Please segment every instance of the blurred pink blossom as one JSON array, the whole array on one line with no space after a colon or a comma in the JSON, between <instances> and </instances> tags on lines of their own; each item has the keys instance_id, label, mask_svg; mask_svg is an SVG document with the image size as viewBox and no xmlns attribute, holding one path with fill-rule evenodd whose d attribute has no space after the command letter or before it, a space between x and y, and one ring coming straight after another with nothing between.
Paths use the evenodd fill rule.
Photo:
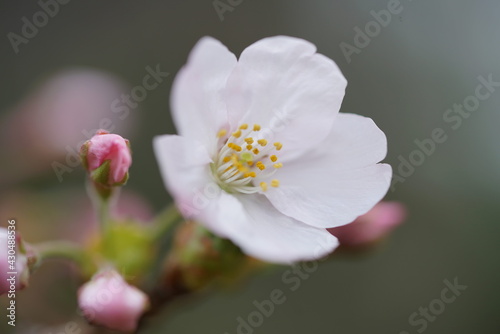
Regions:
<instances>
[{"instance_id":1,"label":"blurred pink blossom","mask_svg":"<svg viewBox=\"0 0 500 334\"><path fill-rule=\"evenodd\" d=\"M73 168L78 165L78 150L82 143L94 135L97 129L102 128L129 136L136 117L134 112L124 104L122 99L128 88L122 81L111 75L97 70L81 69L70 69L56 74L43 81L28 95L12 108L6 116L1 119L0 136L2 155L6 155L8 163L0 167L0 182L12 181L13 177L21 178L53 168L52 163L56 161Z\"/></svg>"},{"instance_id":2,"label":"blurred pink blossom","mask_svg":"<svg viewBox=\"0 0 500 334\"><path fill-rule=\"evenodd\" d=\"M407 215L406 210L403 204L396 202L380 202L366 214L359 217L352 223L339 227L328 229L330 233L338 238L341 246L356 247L368 245L379 240L387 235L404 221Z\"/></svg>"},{"instance_id":3,"label":"blurred pink blossom","mask_svg":"<svg viewBox=\"0 0 500 334\"><path fill-rule=\"evenodd\" d=\"M149 300L145 293L135 287L128 284L121 275L114 270L105 270L98 273L88 282L79 289L78 296L78 302L79 306L87 320L93 324L105 326L110 329L128 332L134 331L142 314L146 311L149 306Z\"/></svg>"}]
</instances>

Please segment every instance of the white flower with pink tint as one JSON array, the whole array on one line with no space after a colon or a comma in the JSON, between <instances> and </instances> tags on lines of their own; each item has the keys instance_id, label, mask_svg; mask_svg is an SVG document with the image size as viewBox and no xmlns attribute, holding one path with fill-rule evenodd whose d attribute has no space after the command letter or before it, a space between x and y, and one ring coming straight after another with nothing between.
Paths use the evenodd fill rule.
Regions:
<instances>
[{"instance_id":1,"label":"white flower with pink tint","mask_svg":"<svg viewBox=\"0 0 500 334\"><path fill-rule=\"evenodd\" d=\"M128 140L116 134L110 134L104 131L100 131L82 146L81 153L82 159L87 170L92 174L106 163L109 163L104 172L104 180L101 179L101 175L97 176L100 182L111 186L125 183L128 177L128 171L132 161Z\"/></svg>"},{"instance_id":2,"label":"white flower with pink tint","mask_svg":"<svg viewBox=\"0 0 500 334\"><path fill-rule=\"evenodd\" d=\"M79 289L78 296L78 304L84 315L90 323L103 326L110 329L127 332L135 331L139 320L142 315L149 307L149 300L145 293L135 287L128 284L119 273L113 270L105 270L98 273L88 282Z\"/></svg>"},{"instance_id":3,"label":"white flower with pink tint","mask_svg":"<svg viewBox=\"0 0 500 334\"><path fill-rule=\"evenodd\" d=\"M179 135L166 135L155 138L154 148L166 186L184 215L199 222L218 235L230 239L249 255L271 262L284 263L321 258L337 247L338 241L326 229L349 223L372 208L387 193L392 173L390 165L378 164L386 155L387 146L385 134L368 118L351 114L338 114L347 82L337 66L331 59L317 53L314 45L298 38L278 36L260 40L244 50L239 59L217 40L207 37L198 42L191 53L187 64L179 72L174 83L171 99L172 113Z\"/></svg>"},{"instance_id":4,"label":"white flower with pink tint","mask_svg":"<svg viewBox=\"0 0 500 334\"><path fill-rule=\"evenodd\" d=\"M402 223L406 217L406 210L403 204L396 202L380 202L366 214L359 217L352 223L347 225L329 229L330 232L339 239L340 244L345 246L354 247L369 245L388 235L394 229Z\"/></svg>"}]
</instances>

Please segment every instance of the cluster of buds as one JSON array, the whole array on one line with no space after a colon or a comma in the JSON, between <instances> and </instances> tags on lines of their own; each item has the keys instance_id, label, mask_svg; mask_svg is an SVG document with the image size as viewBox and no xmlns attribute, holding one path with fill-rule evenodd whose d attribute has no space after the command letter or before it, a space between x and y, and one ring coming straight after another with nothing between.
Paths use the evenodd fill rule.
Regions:
<instances>
[{"instance_id":1,"label":"cluster of buds","mask_svg":"<svg viewBox=\"0 0 500 334\"><path fill-rule=\"evenodd\" d=\"M78 303L84 317L92 324L123 332L132 332L136 330L140 318L149 307L149 300L146 294L137 288L131 285L114 269L103 269L94 275L91 280L82 286L78 292ZM81 160L98 195L105 200L111 195L111 190L116 187L122 186L127 182L132 161L129 141L120 136L100 130L89 140L82 145L80 153ZM114 229L108 229L107 232L114 231Z\"/></svg>"}]
</instances>

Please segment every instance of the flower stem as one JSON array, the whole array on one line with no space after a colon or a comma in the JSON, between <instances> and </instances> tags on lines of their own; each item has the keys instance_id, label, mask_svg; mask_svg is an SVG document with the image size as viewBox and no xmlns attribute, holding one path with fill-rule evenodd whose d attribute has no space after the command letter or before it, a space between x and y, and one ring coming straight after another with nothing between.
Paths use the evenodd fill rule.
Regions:
<instances>
[{"instance_id":1,"label":"flower stem","mask_svg":"<svg viewBox=\"0 0 500 334\"><path fill-rule=\"evenodd\" d=\"M172 232L174 226L183 219L182 215L181 215L176 206L172 203L157 215L154 220L153 225L154 223L152 232L154 237L157 239L163 239L167 235Z\"/></svg>"},{"instance_id":2,"label":"flower stem","mask_svg":"<svg viewBox=\"0 0 500 334\"><path fill-rule=\"evenodd\" d=\"M103 233L106 229L108 225L109 215L109 207L110 207L109 203L109 199L100 199L98 205L98 218L101 229Z\"/></svg>"},{"instance_id":3,"label":"flower stem","mask_svg":"<svg viewBox=\"0 0 500 334\"><path fill-rule=\"evenodd\" d=\"M147 290L152 290L162 274L163 267L165 259L168 255L170 250L171 250L175 232L176 231L175 226L184 219L174 204L168 206L155 217L151 233L152 233L152 238L158 242L158 248L156 258L151 268L151 270L145 282Z\"/></svg>"},{"instance_id":4,"label":"flower stem","mask_svg":"<svg viewBox=\"0 0 500 334\"><path fill-rule=\"evenodd\" d=\"M48 259L67 259L77 263L78 264L85 264L86 259L86 255L84 250L78 245L74 243L66 241L50 241L34 245L32 246L38 251L39 257L39 262Z\"/></svg>"},{"instance_id":5,"label":"flower stem","mask_svg":"<svg viewBox=\"0 0 500 334\"><path fill-rule=\"evenodd\" d=\"M113 200L116 198L116 190L112 188L105 187L91 180L88 180L87 185L87 190L88 194L97 213L97 216L100 226L102 234L106 231L108 225L110 208Z\"/></svg>"}]
</instances>

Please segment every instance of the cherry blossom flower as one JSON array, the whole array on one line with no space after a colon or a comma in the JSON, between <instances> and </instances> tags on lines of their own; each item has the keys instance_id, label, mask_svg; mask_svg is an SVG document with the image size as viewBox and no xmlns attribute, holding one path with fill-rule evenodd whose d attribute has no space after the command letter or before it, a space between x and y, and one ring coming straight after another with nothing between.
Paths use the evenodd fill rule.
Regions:
<instances>
[{"instance_id":1,"label":"cherry blossom flower","mask_svg":"<svg viewBox=\"0 0 500 334\"><path fill-rule=\"evenodd\" d=\"M319 258L329 253L338 246L338 241L326 229L349 223L372 208L387 193L392 173L390 165L378 164L386 155L387 146L385 134L368 118L352 114L338 114L346 86L346 80L337 66L331 59L317 53L314 45L298 38L278 36L260 40L244 50L239 59L217 40L207 37L199 41L175 79L171 99L172 113L179 135L165 135L154 138L154 148L164 181L180 210L185 216L202 224L220 237L228 238L249 255L269 262L286 263Z\"/></svg>"}]
</instances>

